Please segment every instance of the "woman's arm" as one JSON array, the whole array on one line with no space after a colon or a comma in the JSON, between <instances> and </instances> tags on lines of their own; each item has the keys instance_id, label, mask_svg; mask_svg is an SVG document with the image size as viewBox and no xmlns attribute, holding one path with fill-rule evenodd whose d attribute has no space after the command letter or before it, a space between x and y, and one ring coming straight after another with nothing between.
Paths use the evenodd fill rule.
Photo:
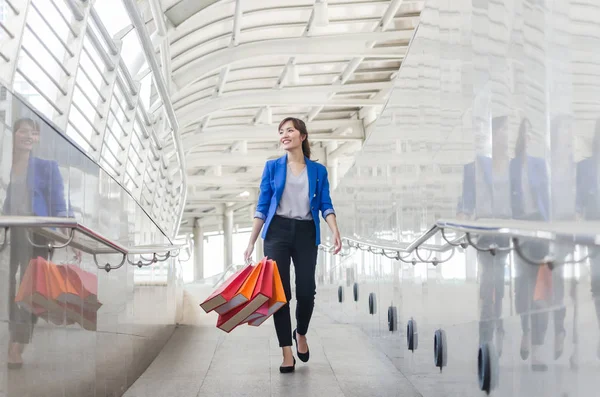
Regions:
<instances>
[{"instance_id":1,"label":"woman's arm","mask_svg":"<svg viewBox=\"0 0 600 397\"><path fill-rule=\"evenodd\" d=\"M244 253L244 261L249 262L251 257L257 240L261 230L264 224L264 220L257 217L253 219L253 224L248 246Z\"/></svg>"},{"instance_id":2,"label":"woman's arm","mask_svg":"<svg viewBox=\"0 0 600 397\"><path fill-rule=\"evenodd\" d=\"M265 164L260 185L260 189L257 206L253 222L252 230L247 248L244 253L244 260L248 262L253 252L256 241L266 220L272 195L270 172L269 163Z\"/></svg>"},{"instance_id":3,"label":"woman's arm","mask_svg":"<svg viewBox=\"0 0 600 397\"><path fill-rule=\"evenodd\" d=\"M50 190L47 199L49 202L49 208L50 216L61 217L71 217L65 198L63 179L58 166L58 162L52 161L50 163L50 180L51 182L48 187Z\"/></svg>"},{"instance_id":4,"label":"woman's arm","mask_svg":"<svg viewBox=\"0 0 600 397\"><path fill-rule=\"evenodd\" d=\"M336 216L331 197L330 196L330 190L328 178L328 174L325 167L324 173L323 182L320 195L321 199L320 206L320 210L322 215L329 227L331 231L333 236L334 250L334 254L338 254L342 247L340 233L338 228Z\"/></svg>"},{"instance_id":5,"label":"woman's arm","mask_svg":"<svg viewBox=\"0 0 600 397\"><path fill-rule=\"evenodd\" d=\"M341 250L342 246L341 238L337 223L336 216L333 212L325 218L325 220L329 227L332 233L333 237L333 241L335 249L334 250L334 254L338 254Z\"/></svg>"}]
</instances>

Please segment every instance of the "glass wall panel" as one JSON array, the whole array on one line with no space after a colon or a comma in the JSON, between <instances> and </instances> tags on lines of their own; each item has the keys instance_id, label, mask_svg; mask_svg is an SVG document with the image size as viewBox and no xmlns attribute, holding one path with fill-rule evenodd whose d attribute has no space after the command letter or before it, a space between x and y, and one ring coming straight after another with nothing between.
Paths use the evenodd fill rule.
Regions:
<instances>
[{"instance_id":1,"label":"glass wall panel","mask_svg":"<svg viewBox=\"0 0 600 397\"><path fill-rule=\"evenodd\" d=\"M133 276L137 268L125 262L123 267L107 272L102 268L107 262L116 267L123 258L120 254L92 255L84 248L94 241L76 232L72 244L65 248L48 249L48 244L60 245L71 231L58 228L35 228L11 227L0 231L0 329L2 349L0 356L0 394L10 396L50 396L121 395L150 363L171 334L181 312L181 269L176 258L149 267L157 274L152 283L136 283ZM88 157L82 149L17 97L8 92L1 105L6 111L0 138L0 203L2 222L24 217L61 217L73 218L98 234L126 246L171 244L169 240L122 186ZM130 257L135 262L141 258Z\"/></svg>"},{"instance_id":2,"label":"glass wall panel","mask_svg":"<svg viewBox=\"0 0 600 397\"><path fill-rule=\"evenodd\" d=\"M594 371L600 358L600 288L596 239L600 203L597 159L600 155L599 84L600 5L592 1L474 0L428 0L417 31L401 67L389 101L355 161L333 194L342 235L364 242L360 247L348 248L345 256L335 258L321 250L318 305L337 320L359 325L407 377L423 396L479 395L478 352L489 353L495 396L588 396L600 387ZM580 238L570 240L519 238L516 242L505 235L471 235L471 245L435 252L424 249L390 260L368 245L405 246L441 219L516 227L526 225L534 230L571 231ZM434 334L444 331L448 362L441 373L434 363ZM464 234L448 230L443 237L439 233L424 243L440 247ZM369 294L377 295L377 313L369 314ZM408 350L409 338L418 335L418 343ZM359 292L358 303L353 300L354 282ZM388 323L388 309L394 313L392 324ZM345 299L337 300L340 289Z\"/></svg>"}]
</instances>

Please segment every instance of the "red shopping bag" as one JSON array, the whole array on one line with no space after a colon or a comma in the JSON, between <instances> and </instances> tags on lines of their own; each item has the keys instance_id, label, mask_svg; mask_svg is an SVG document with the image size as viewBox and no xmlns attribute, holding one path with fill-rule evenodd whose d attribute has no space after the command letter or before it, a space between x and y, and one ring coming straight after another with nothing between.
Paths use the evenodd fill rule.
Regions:
<instances>
[{"instance_id":1,"label":"red shopping bag","mask_svg":"<svg viewBox=\"0 0 600 397\"><path fill-rule=\"evenodd\" d=\"M242 294L238 294L238 292L252 271L254 266L248 265L241 269L230 277L218 288L200 305L205 312L207 313L220 307L226 304L228 304L229 311L230 310L242 304L248 300L248 298ZM222 312L225 308L221 308Z\"/></svg>"},{"instance_id":2,"label":"red shopping bag","mask_svg":"<svg viewBox=\"0 0 600 397\"><path fill-rule=\"evenodd\" d=\"M219 315L217 322L217 327L222 330L228 333L240 324L247 322L249 317L268 301L272 295L273 265L272 261L268 261L265 259L254 267L251 274L246 280L238 292L246 294L250 291L250 296L248 301L232 310Z\"/></svg>"}]
</instances>

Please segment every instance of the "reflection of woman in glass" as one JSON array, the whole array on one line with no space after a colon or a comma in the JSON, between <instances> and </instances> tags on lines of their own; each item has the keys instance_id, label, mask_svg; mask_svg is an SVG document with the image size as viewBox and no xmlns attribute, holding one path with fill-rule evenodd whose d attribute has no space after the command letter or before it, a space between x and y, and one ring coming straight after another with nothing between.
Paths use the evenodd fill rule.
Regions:
<instances>
[{"instance_id":1,"label":"reflection of woman in glass","mask_svg":"<svg viewBox=\"0 0 600 397\"><path fill-rule=\"evenodd\" d=\"M510 206L510 187L508 145L508 116L492 118L491 128L492 158L485 155L478 155L475 161L464 166L462 202L459 206L459 217L467 217L471 219L485 218L510 219L513 211ZM496 255L492 255L488 252L477 251L477 259L480 270L480 292L481 306L479 330L480 343L491 343L495 331L496 339L496 348L499 356L502 352L504 332L502 317L502 303L504 295L504 273L508 255L508 251L500 250ZM495 245L499 247L506 247L510 245L508 237L490 236L481 236L477 242L478 246L485 248Z\"/></svg>"},{"instance_id":2,"label":"reflection of woman in glass","mask_svg":"<svg viewBox=\"0 0 600 397\"><path fill-rule=\"evenodd\" d=\"M589 221L600 221L600 118L596 122L592 146L592 156L580 161L577 165L577 181L576 208L578 216L584 220ZM598 323L600 327L600 254L597 248L589 248L591 256L590 260L591 272L591 290L594 301ZM600 340L597 349L597 354L600 358Z\"/></svg>"},{"instance_id":3,"label":"reflection of woman in glass","mask_svg":"<svg viewBox=\"0 0 600 397\"><path fill-rule=\"evenodd\" d=\"M555 221L575 221L575 165L573 155L573 121L571 117L566 115L559 115L553 118L551 125L550 185L551 211L550 220ZM564 323L566 312L564 305L564 287L563 266L552 270L552 306L558 307L553 311L554 317L554 326L555 342L554 351L556 360L562 355L566 333ZM573 248L568 245L557 245L554 249L554 256L558 262L564 262L568 256L573 254Z\"/></svg>"},{"instance_id":4,"label":"reflection of woman in glass","mask_svg":"<svg viewBox=\"0 0 600 397\"><path fill-rule=\"evenodd\" d=\"M512 204L512 210L514 219L540 222L549 220L549 205L547 169L544 158L534 157L527 153L532 137L532 125L528 119L524 118L521 123L518 134L515 151L515 156L510 165ZM515 255L515 296L517 313L521 315L522 338L520 352L524 360L529 357L531 342L532 358L532 370L546 370L547 366L540 359L540 351L543 344L548 323L548 313L539 309L543 308L544 302L534 300L534 295L539 268L524 261L519 255ZM549 248L545 241L520 239L521 250L528 258L539 259L547 256Z\"/></svg>"},{"instance_id":5,"label":"reflection of woman in glass","mask_svg":"<svg viewBox=\"0 0 600 397\"><path fill-rule=\"evenodd\" d=\"M63 181L56 162L42 159L33 156L32 151L35 145L39 142L40 130L38 122L28 118L22 118L15 122L13 128L13 153L10 180L3 209L4 215L17 216L43 216L60 217L68 215L64 194ZM15 304L15 299L17 287L16 276L19 271L19 279L22 279L30 260L37 257L47 257L48 252L47 248L39 248L32 245L29 239L36 245L43 246L47 245L48 241L39 235L33 234L30 238L24 229L12 227L11 231L9 296L10 306L10 342L8 356L8 368L20 368L23 362L21 355L25 345L31 341L33 328L37 318L28 311Z\"/></svg>"}]
</instances>

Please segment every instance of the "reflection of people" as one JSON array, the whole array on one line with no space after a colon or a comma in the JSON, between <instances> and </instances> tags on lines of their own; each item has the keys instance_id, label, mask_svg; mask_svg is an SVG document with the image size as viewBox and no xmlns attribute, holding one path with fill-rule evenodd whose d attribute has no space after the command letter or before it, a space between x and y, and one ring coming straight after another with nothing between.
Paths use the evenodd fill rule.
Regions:
<instances>
[{"instance_id":1,"label":"reflection of people","mask_svg":"<svg viewBox=\"0 0 600 397\"><path fill-rule=\"evenodd\" d=\"M551 214L549 218L553 221L575 221L575 165L573 157L573 145L572 118L565 115L557 115L551 122L550 186ZM566 335L564 324L566 313L566 309L564 305L564 285L563 266L552 270L552 277L551 304L556 307L554 311L554 327L555 343L554 347L555 359L560 357L564 349L564 342ZM558 262L565 262L568 256L573 254L572 246L556 245L555 250L555 257Z\"/></svg>"},{"instance_id":2,"label":"reflection of people","mask_svg":"<svg viewBox=\"0 0 600 397\"><path fill-rule=\"evenodd\" d=\"M459 216L474 218L484 218L511 219L508 144L508 120L506 116L492 118L492 158L478 154L475 161L464 166L462 202L459 206ZM488 252L477 251L477 259L481 270L480 275L480 291L481 307L479 331L480 335L480 343L491 342L495 330L496 334L496 349L500 355L502 351L504 332L502 318L502 303L505 288L504 281L504 273L508 255L508 250L499 250L496 255L492 255ZM509 241L507 237L494 236L483 236L478 239L477 245L483 248L495 245L501 248L509 246Z\"/></svg>"},{"instance_id":3,"label":"reflection of people","mask_svg":"<svg viewBox=\"0 0 600 397\"><path fill-rule=\"evenodd\" d=\"M530 121L525 117L520 124L516 145L515 156L510 165L512 210L514 219L533 221L549 221L548 177L545 159L531 156L526 152L531 139L532 129ZM543 344L548 323L548 313L540 310L545 302L535 299L535 290L538 273L540 266L534 266L523 260L520 255L515 255L515 299L517 312L521 317L522 338L520 352L524 360L528 358L531 344L532 356L532 370L544 370L548 368L540 358L540 351ZM548 243L536 240L520 239L521 251L529 258L535 260L545 258L549 250Z\"/></svg>"},{"instance_id":4,"label":"reflection of people","mask_svg":"<svg viewBox=\"0 0 600 397\"><path fill-rule=\"evenodd\" d=\"M260 230L265 225L263 232L265 254L277 262L288 303L291 298L290 275L290 257L293 261L296 277L296 292L297 304L296 311L297 329L292 333L289 303L274 314L275 327L284 358L280 372L294 372L295 362L292 351L292 334L297 341L297 354L302 361L308 361L309 355L306 335L313 310L316 291L315 274L318 246L320 242L319 210L333 233L336 254L341 248L341 240L329 191L329 185L326 168L310 159L310 147L308 143L308 133L304 122L295 118L286 118L279 125L280 141L287 154L283 157L267 162L260 185L260 191L255 218L248 247L245 252L246 261L250 258Z\"/></svg>"},{"instance_id":5,"label":"reflection of people","mask_svg":"<svg viewBox=\"0 0 600 397\"><path fill-rule=\"evenodd\" d=\"M591 157L581 160L577 165L577 178L576 208L578 216L585 220L592 221L600 220L600 118L596 122L592 146L592 153ZM590 252L591 280L591 290L594 301L599 328L600 326L600 255L598 248L589 248ZM598 358L600 356L600 342L599 340L597 351Z\"/></svg>"},{"instance_id":6,"label":"reflection of people","mask_svg":"<svg viewBox=\"0 0 600 397\"><path fill-rule=\"evenodd\" d=\"M10 179L3 210L4 214L14 216L41 216L62 217L68 215L64 194L63 181L56 162L42 159L32 156L32 150L39 141L40 133L39 123L26 117L15 121L13 128L13 152ZM25 229L12 227L11 232L9 297L10 303L10 343L8 357L8 368L21 368L23 360L21 356L24 346L31 341L34 325L38 319L29 312L19 307L14 303L17 289L16 276L19 271L19 279L23 278L25 271L30 260L39 256L46 257L48 252L47 248L40 248L32 245ZM43 247L47 246L48 240L34 233L30 238L34 244Z\"/></svg>"}]
</instances>

